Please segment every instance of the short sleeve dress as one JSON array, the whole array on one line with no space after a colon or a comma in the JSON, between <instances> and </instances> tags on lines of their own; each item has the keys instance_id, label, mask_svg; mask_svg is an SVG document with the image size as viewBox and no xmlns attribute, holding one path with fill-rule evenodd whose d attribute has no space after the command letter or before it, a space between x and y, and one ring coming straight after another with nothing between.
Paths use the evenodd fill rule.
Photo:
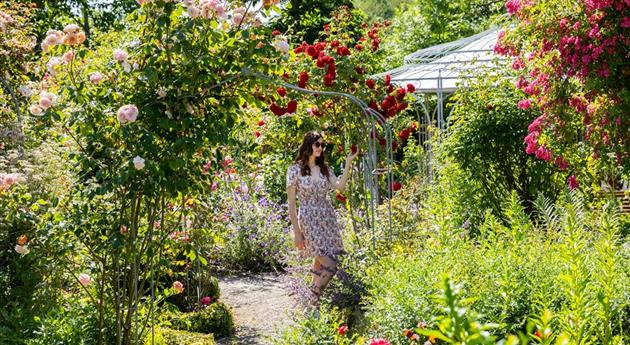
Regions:
<instances>
[{"instance_id":1,"label":"short sleeve dress","mask_svg":"<svg viewBox=\"0 0 630 345\"><path fill-rule=\"evenodd\" d=\"M341 237L339 224L337 220L335 212L330 201L330 192L333 188L330 179L326 178L320 171L319 176L301 175L301 166L297 164L293 164L288 169L286 178L287 186L295 186L297 197L300 203L298 214L299 224L305 239L305 255L314 257L319 256L326 256L334 258L344 253L343 244ZM329 170L332 178L334 174Z\"/></svg>"}]
</instances>

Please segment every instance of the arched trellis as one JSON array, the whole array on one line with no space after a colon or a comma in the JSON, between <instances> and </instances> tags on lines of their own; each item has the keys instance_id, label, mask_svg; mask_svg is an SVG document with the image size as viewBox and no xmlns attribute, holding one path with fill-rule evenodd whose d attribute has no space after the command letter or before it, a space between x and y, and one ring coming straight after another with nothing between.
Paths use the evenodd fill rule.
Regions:
<instances>
[{"instance_id":1,"label":"arched trellis","mask_svg":"<svg viewBox=\"0 0 630 345\"><path fill-rule=\"evenodd\" d=\"M277 80L276 78L244 68L240 74L242 76L262 79L279 86L282 86L295 91L306 94L334 97L343 97L348 99L360 108L366 120L365 124L368 130L368 155L362 157L362 161L364 189L370 192L369 205L367 199L365 200L367 213L365 214L366 222L369 226L372 233L372 245L375 246L376 236L377 206L381 203L381 197L379 193L379 175L386 175L387 183L387 223L388 235L391 240L392 234L392 207L391 203L392 193L391 187L393 182L392 167L393 163L392 140L392 127L384 116L371 108L362 100L350 94L339 92L306 89L292 84ZM379 164L377 150L377 139L371 134L376 132L377 124L382 127L385 133L386 146L385 148L386 156L385 167L379 168ZM233 79L231 78L225 82Z\"/></svg>"}]
</instances>

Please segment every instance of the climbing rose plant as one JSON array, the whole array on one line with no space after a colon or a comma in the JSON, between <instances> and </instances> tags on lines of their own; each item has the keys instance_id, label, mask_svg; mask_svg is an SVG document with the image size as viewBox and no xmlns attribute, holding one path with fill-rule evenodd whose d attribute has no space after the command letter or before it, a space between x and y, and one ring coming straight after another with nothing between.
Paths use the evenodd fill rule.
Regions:
<instances>
[{"instance_id":1,"label":"climbing rose plant","mask_svg":"<svg viewBox=\"0 0 630 345\"><path fill-rule=\"evenodd\" d=\"M538 107L543 114L531 123L525 142L526 152L570 172L569 184L573 189L579 185L579 180L574 174L588 165L600 172L620 167L623 173L628 174L630 169L630 93L628 89L630 77L630 14L630 2L626 0L553 0L549 1L511 0L506 3L507 12L514 18L514 24L500 31L496 52L513 58L512 68L520 72L517 85L526 95L517 105L523 109Z\"/></svg>"},{"instance_id":2,"label":"climbing rose plant","mask_svg":"<svg viewBox=\"0 0 630 345\"><path fill-rule=\"evenodd\" d=\"M51 135L72 143L77 149L70 156L76 161L78 181L72 205L58 226L74 233L84 246L90 249L91 275L79 277L77 282L98 306L100 325L99 344L104 342L104 317L114 312L116 343L130 344L142 338L148 329L136 327L135 318L152 319L156 313L148 294L156 289L163 295L184 293L188 288L179 281L154 287L168 270L168 260L159 260L181 240L190 196L210 191L215 175L207 172L220 169L221 147L246 102L254 105L259 101L249 93L260 83L243 71L267 74L285 48L275 42L262 24L275 2L266 2L262 8L254 12L254 2L182 1L145 0L131 16L124 31L96 37L95 50L84 47L85 34L79 26L70 23L61 30L52 27L41 44L46 72L31 98L30 113ZM199 258L188 245L185 251L190 259Z\"/></svg>"},{"instance_id":3,"label":"climbing rose plant","mask_svg":"<svg viewBox=\"0 0 630 345\"><path fill-rule=\"evenodd\" d=\"M395 122L396 117L407 109L410 98L409 94L415 90L413 85L399 87L391 83L391 78L387 76L378 80L369 76L378 72L374 67L381 58L380 36L390 23L375 22L370 24L363 22L361 17L347 8L343 7L334 13L331 22L323 27L319 40L312 43L302 42L293 46L285 63L278 71L280 79L304 89L337 92L351 94L365 102L389 121ZM315 119L321 128L335 135L328 139L342 152L345 146L359 145L365 148L368 135L373 135L384 148L385 142L382 127L373 133L367 131L368 118L362 113L361 109L345 98L318 95L314 97L279 86L271 93L264 95L262 99L267 102L269 111L277 117L290 117L297 114ZM401 124L394 127L404 127L400 138L406 140L416 127ZM273 31L277 37L283 37L279 31ZM394 150L398 147L398 143L392 143Z\"/></svg>"}]
</instances>

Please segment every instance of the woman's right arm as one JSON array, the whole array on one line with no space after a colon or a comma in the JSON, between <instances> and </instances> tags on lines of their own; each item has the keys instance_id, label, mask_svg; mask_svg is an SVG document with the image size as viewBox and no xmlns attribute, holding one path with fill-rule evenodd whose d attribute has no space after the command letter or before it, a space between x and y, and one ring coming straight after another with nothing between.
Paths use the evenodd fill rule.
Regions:
<instances>
[{"instance_id":1,"label":"woman's right arm","mask_svg":"<svg viewBox=\"0 0 630 345\"><path fill-rule=\"evenodd\" d=\"M298 249L304 249L304 237L299 226L299 222L297 217L296 202L296 186L287 186L288 206L288 210L291 224L292 224L294 236L294 243Z\"/></svg>"}]
</instances>

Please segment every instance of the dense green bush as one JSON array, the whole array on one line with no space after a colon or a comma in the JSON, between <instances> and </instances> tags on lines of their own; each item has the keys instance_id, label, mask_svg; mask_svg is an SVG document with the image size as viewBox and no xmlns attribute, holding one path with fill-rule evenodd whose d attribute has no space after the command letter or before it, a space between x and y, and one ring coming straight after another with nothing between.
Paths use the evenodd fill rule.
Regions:
<instances>
[{"instance_id":1,"label":"dense green bush","mask_svg":"<svg viewBox=\"0 0 630 345\"><path fill-rule=\"evenodd\" d=\"M214 338L212 334L204 334L179 330L175 330L167 328L156 328L153 334L149 333L145 338L144 344L147 345L214 345L215 343Z\"/></svg>"},{"instance_id":2,"label":"dense green bush","mask_svg":"<svg viewBox=\"0 0 630 345\"><path fill-rule=\"evenodd\" d=\"M79 298L65 291L61 291L60 297L57 305L53 306L44 313L41 317L37 317L37 326L32 339L25 342L25 344L32 345L80 345L97 344L98 334L98 314L91 301L87 298ZM10 343L19 344L21 340L15 339L11 339L15 342L5 342ZM111 338L105 341L109 343L113 343L115 339ZM4 344L6 339L0 338L0 343Z\"/></svg>"},{"instance_id":3,"label":"dense green bush","mask_svg":"<svg viewBox=\"0 0 630 345\"><path fill-rule=\"evenodd\" d=\"M580 199L573 195L558 205L539 199L535 205L541 217L537 225L531 222L513 194L503 209L503 215L508 221L509 226L504 226L492 213L487 213L484 222L480 224L481 238L473 241L455 229L446 241L427 228L428 239L412 250L394 249L391 254L369 269L366 281L369 286L365 328L376 334L386 335L400 345L406 341L401 335L401 329L412 327L420 321L428 321L441 310L431 297L437 293L443 271L462 285L462 294L467 302L465 306L479 312L481 321L499 323L496 333L501 336L525 330L528 319L540 315L548 309L558 317L552 333L578 337L575 333L582 330L603 344L609 335L628 338L627 332L629 295L618 292L627 290L630 286L628 247L619 239L619 216L608 210L588 210Z\"/></svg>"},{"instance_id":4,"label":"dense green bush","mask_svg":"<svg viewBox=\"0 0 630 345\"><path fill-rule=\"evenodd\" d=\"M165 322L165 326L175 329L201 333L212 333L217 338L228 336L234 333L234 323L232 313L230 307L220 302L212 303L206 307L198 311L186 313L177 313L169 315Z\"/></svg>"},{"instance_id":5,"label":"dense green bush","mask_svg":"<svg viewBox=\"0 0 630 345\"><path fill-rule=\"evenodd\" d=\"M494 76L487 76L471 83L470 88L457 92L453 97L454 105L451 117L451 122L447 136L438 146L438 155L444 164L455 163L457 171L443 171L444 179L464 179L471 198L451 198L452 202L471 203L475 206L467 212L455 212L454 214L467 215L477 222L481 218L486 209L491 209L495 215L500 216L501 202L512 190L517 191L520 199L524 200L528 213L532 212L531 203L540 192L549 197L554 197L565 184L566 175L547 163L526 154L523 139L527 134L528 124L540 115L539 111L519 109L516 104L522 96L511 80Z\"/></svg>"}]
</instances>

